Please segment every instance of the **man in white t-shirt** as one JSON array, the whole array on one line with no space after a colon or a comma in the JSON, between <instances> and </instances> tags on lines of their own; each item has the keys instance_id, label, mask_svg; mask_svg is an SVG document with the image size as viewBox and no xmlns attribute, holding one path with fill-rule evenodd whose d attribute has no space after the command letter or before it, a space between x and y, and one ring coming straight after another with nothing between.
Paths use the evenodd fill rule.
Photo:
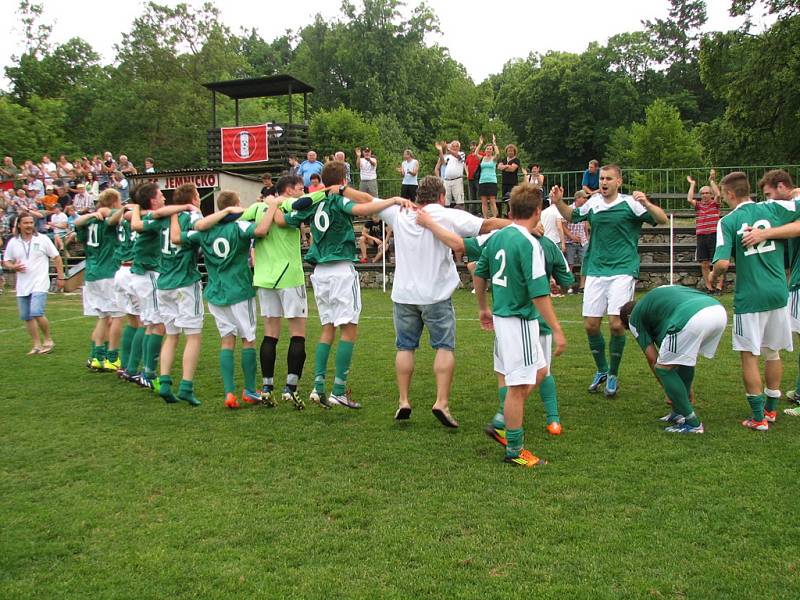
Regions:
<instances>
[{"instance_id":1,"label":"man in white t-shirt","mask_svg":"<svg viewBox=\"0 0 800 600\"><path fill-rule=\"evenodd\" d=\"M355 153L360 172L360 179L359 190L369 193L371 196L376 197L379 195L377 177L377 159L372 154L370 147L364 147L363 154L360 147L355 147Z\"/></svg>"},{"instance_id":2,"label":"man in white t-shirt","mask_svg":"<svg viewBox=\"0 0 800 600\"><path fill-rule=\"evenodd\" d=\"M552 204L541 213L541 220L544 230L544 236L548 238L556 244L561 249L562 253L565 252L565 247L567 236L564 228L566 223L558 210L555 204Z\"/></svg>"},{"instance_id":3,"label":"man in white t-shirt","mask_svg":"<svg viewBox=\"0 0 800 600\"><path fill-rule=\"evenodd\" d=\"M29 213L18 218L17 226L19 235L9 240L2 262L3 267L16 273L16 293L20 317L25 323L33 344L28 355L48 353L55 347L49 331L49 323L44 314L48 291L50 287L49 268L49 260L53 258L57 272L57 283L59 288L63 288L64 282L63 262L53 243L47 236L36 233L34 229L34 219Z\"/></svg>"},{"instance_id":4,"label":"man in white t-shirt","mask_svg":"<svg viewBox=\"0 0 800 600\"><path fill-rule=\"evenodd\" d=\"M449 413L449 392L455 365L455 317L451 296L461 282L449 248L435 238L431 231L417 224L415 215L393 206L383 210L378 214L394 231L396 264L392 293L394 323L396 332L396 370L399 393L399 407L394 417L399 420L408 420L411 415L409 392L414 365L414 357L424 326L428 328L430 343L436 352L434 363L437 397L432 409L433 414L446 427L456 428L458 424ZM429 176L422 179L417 190L416 205L431 215L437 223L463 237L473 237L508 224L506 220L498 219L483 220L464 211L445 208L445 189L440 177Z\"/></svg>"},{"instance_id":5,"label":"man in white t-shirt","mask_svg":"<svg viewBox=\"0 0 800 600\"><path fill-rule=\"evenodd\" d=\"M464 203L464 191L463 178L466 171L465 160L465 154L461 152L459 140L454 140L447 145L447 152L445 155L443 144L436 142L435 147L439 153L439 157L435 169L440 175L444 182L446 194L446 206L450 207L457 206L463 207Z\"/></svg>"}]
</instances>

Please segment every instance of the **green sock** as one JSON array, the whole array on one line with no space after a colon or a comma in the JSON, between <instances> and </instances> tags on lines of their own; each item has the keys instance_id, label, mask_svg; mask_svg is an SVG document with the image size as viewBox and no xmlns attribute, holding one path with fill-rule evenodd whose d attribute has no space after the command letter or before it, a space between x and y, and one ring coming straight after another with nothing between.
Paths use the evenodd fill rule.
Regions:
<instances>
[{"instance_id":1,"label":"green sock","mask_svg":"<svg viewBox=\"0 0 800 600\"><path fill-rule=\"evenodd\" d=\"M163 340L163 336L156 334L151 334L145 338L147 338L147 347L145 357L145 367L148 373L155 373L159 358L161 345Z\"/></svg>"},{"instance_id":2,"label":"green sock","mask_svg":"<svg viewBox=\"0 0 800 600\"><path fill-rule=\"evenodd\" d=\"M610 362L609 374L612 375L617 376L622 358L626 340L625 335L619 336L612 335L609 346Z\"/></svg>"},{"instance_id":3,"label":"green sock","mask_svg":"<svg viewBox=\"0 0 800 600\"><path fill-rule=\"evenodd\" d=\"M133 341L137 328L130 325L126 325L123 330L121 342L120 360L123 367L127 366Z\"/></svg>"},{"instance_id":4,"label":"green sock","mask_svg":"<svg viewBox=\"0 0 800 600\"><path fill-rule=\"evenodd\" d=\"M687 394L691 393L691 389L695 372L695 367L689 366L679 365L676 370L678 374L683 382L686 389Z\"/></svg>"},{"instance_id":5,"label":"green sock","mask_svg":"<svg viewBox=\"0 0 800 600\"><path fill-rule=\"evenodd\" d=\"M335 377L332 392L335 395L341 395L345 393L347 379L351 364L354 347L354 343L342 340L340 340L337 347L335 361Z\"/></svg>"},{"instance_id":6,"label":"green sock","mask_svg":"<svg viewBox=\"0 0 800 600\"><path fill-rule=\"evenodd\" d=\"M119 356L119 352L118 348L113 350L108 350L106 353L106 358L112 363L116 361Z\"/></svg>"},{"instance_id":7,"label":"green sock","mask_svg":"<svg viewBox=\"0 0 800 600\"><path fill-rule=\"evenodd\" d=\"M775 412L777 408L778 402L782 393L778 390L764 389L764 395L766 396L765 409L770 412Z\"/></svg>"},{"instance_id":8,"label":"green sock","mask_svg":"<svg viewBox=\"0 0 800 600\"><path fill-rule=\"evenodd\" d=\"M544 407L546 415L546 421L548 425L554 422L560 422L558 411L558 405L556 385L553 375L547 375L540 384L539 391Z\"/></svg>"},{"instance_id":9,"label":"green sock","mask_svg":"<svg viewBox=\"0 0 800 600\"><path fill-rule=\"evenodd\" d=\"M173 395L171 387L173 383L171 376L167 375L161 375L158 380L159 380L159 388L158 395L162 398L169 403L173 403L177 401L177 398Z\"/></svg>"},{"instance_id":10,"label":"green sock","mask_svg":"<svg viewBox=\"0 0 800 600\"><path fill-rule=\"evenodd\" d=\"M103 350L103 354L104 358L107 354L108 348L108 341L104 342L102 346Z\"/></svg>"},{"instance_id":11,"label":"green sock","mask_svg":"<svg viewBox=\"0 0 800 600\"><path fill-rule=\"evenodd\" d=\"M105 345L96 346L95 349L96 357L101 363L105 360L106 356L106 345L104 344Z\"/></svg>"},{"instance_id":12,"label":"green sock","mask_svg":"<svg viewBox=\"0 0 800 600\"><path fill-rule=\"evenodd\" d=\"M800 352L798 352L798 375L796 379L795 390L795 392L796 396L800 396Z\"/></svg>"},{"instance_id":13,"label":"green sock","mask_svg":"<svg viewBox=\"0 0 800 600\"><path fill-rule=\"evenodd\" d=\"M220 363L220 369L223 381L224 389L224 393L234 393L235 388L234 377L234 357L233 350L229 349L221 349L219 357Z\"/></svg>"},{"instance_id":14,"label":"green sock","mask_svg":"<svg viewBox=\"0 0 800 600\"><path fill-rule=\"evenodd\" d=\"M201 404L200 400L195 397L193 390L193 381L183 380L180 383L178 393L178 398L185 401L193 406L198 406Z\"/></svg>"},{"instance_id":15,"label":"green sock","mask_svg":"<svg viewBox=\"0 0 800 600\"><path fill-rule=\"evenodd\" d=\"M506 457L515 457L520 455L524 445L524 431L523 427L518 429L506 429L506 438L507 442L506 453Z\"/></svg>"},{"instance_id":16,"label":"green sock","mask_svg":"<svg viewBox=\"0 0 800 600\"><path fill-rule=\"evenodd\" d=\"M128 373L134 374L139 372L139 364L143 353L145 329L142 327L136 329L131 345L129 359L125 366Z\"/></svg>"},{"instance_id":17,"label":"green sock","mask_svg":"<svg viewBox=\"0 0 800 600\"><path fill-rule=\"evenodd\" d=\"M597 371L603 373L608 373L608 366L605 353L605 341L602 334L596 335L588 335L589 348L597 367Z\"/></svg>"},{"instance_id":18,"label":"green sock","mask_svg":"<svg viewBox=\"0 0 800 600\"><path fill-rule=\"evenodd\" d=\"M92 342L90 354L90 359L94 359L97 358L97 349L98 347Z\"/></svg>"},{"instance_id":19,"label":"green sock","mask_svg":"<svg viewBox=\"0 0 800 600\"><path fill-rule=\"evenodd\" d=\"M655 369L656 375L661 382L668 397L672 403L673 410L686 418L686 423L695 427L699 425L700 421L695 414L689 401L688 393L684 381L676 370L664 369L657 367Z\"/></svg>"},{"instance_id":20,"label":"green sock","mask_svg":"<svg viewBox=\"0 0 800 600\"><path fill-rule=\"evenodd\" d=\"M763 394L759 395L751 395L747 394L747 400L751 408L753 420L759 422L764 420L764 414L765 398Z\"/></svg>"},{"instance_id":21,"label":"green sock","mask_svg":"<svg viewBox=\"0 0 800 600\"><path fill-rule=\"evenodd\" d=\"M256 392L256 382L257 360L255 348L243 348L241 354L241 366L244 376L244 385L246 390L252 392Z\"/></svg>"},{"instance_id":22,"label":"green sock","mask_svg":"<svg viewBox=\"0 0 800 600\"><path fill-rule=\"evenodd\" d=\"M498 429L505 429L504 408L508 388L504 386L498 389L498 409L492 420L492 425Z\"/></svg>"},{"instance_id":23,"label":"green sock","mask_svg":"<svg viewBox=\"0 0 800 600\"><path fill-rule=\"evenodd\" d=\"M142 340L142 373L146 374L150 374L154 373L154 369L152 369L148 366L151 364L150 351L150 340L151 334L144 333Z\"/></svg>"},{"instance_id":24,"label":"green sock","mask_svg":"<svg viewBox=\"0 0 800 600\"><path fill-rule=\"evenodd\" d=\"M319 393L324 393L325 389L325 381L328 361L331 348L331 345L326 343L320 342L317 346L315 356L315 390Z\"/></svg>"}]
</instances>

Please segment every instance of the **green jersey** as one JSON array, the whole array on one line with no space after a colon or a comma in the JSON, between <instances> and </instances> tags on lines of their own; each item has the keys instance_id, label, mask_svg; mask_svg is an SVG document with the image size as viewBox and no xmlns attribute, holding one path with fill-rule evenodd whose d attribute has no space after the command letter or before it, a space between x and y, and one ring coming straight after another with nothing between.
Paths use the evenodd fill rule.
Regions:
<instances>
[{"instance_id":1,"label":"green jersey","mask_svg":"<svg viewBox=\"0 0 800 600\"><path fill-rule=\"evenodd\" d=\"M349 200L336 194L332 194L317 203L303 210L294 210L285 216L286 223L291 227L299 228L301 223L308 223L311 229L313 242L305 257L306 261L312 264L322 264L341 261L356 262L356 251L355 236L352 224L352 211L354 204Z\"/></svg>"},{"instance_id":2,"label":"green jersey","mask_svg":"<svg viewBox=\"0 0 800 600\"><path fill-rule=\"evenodd\" d=\"M718 301L704 293L692 288L677 285L660 287L653 289L637 302L629 317L630 331L644 351L653 343L658 350L666 337L682 330L688 321L704 308L720 305Z\"/></svg>"},{"instance_id":3,"label":"green jersey","mask_svg":"<svg viewBox=\"0 0 800 600\"><path fill-rule=\"evenodd\" d=\"M769 201L757 203L747 201L740 204L718 222L716 247L713 262L734 259L736 266L736 278L734 300L734 310L735 314L763 312L787 306L788 290L784 268L784 240L766 240L753 247L748 248L742 245L741 237L750 228L769 228L779 226L795 220L798 216L794 201Z\"/></svg>"},{"instance_id":4,"label":"green jersey","mask_svg":"<svg viewBox=\"0 0 800 600\"><path fill-rule=\"evenodd\" d=\"M601 194L595 194L582 206L573 210L572 223L588 221L591 227L591 234L582 269L583 275L599 277L604 276L629 275L638 278L640 262L638 251L638 245L642 223L656 224L654 219L641 204L628 195L618 194L617 199L607 204Z\"/></svg>"},{"instance_id":5,"label":"green jersey","mask_svg":"<svg viewBox=\"0 0 800 600\"><path fill-rule=\"evenodd\" d=\"M119 267L119 262L116 257L117 238L115 227L108 225L106 221L100 221L93 217L77 228L77 236L84 246L86 259L85 264L85 281L95 281L114 277Z\"/></svg>"},{"instance_id":6,"label":"green jersey","mask_svg":"<svg viewBox=\"0 0 800 600\"><path fill-rule=\"evenodd\" d=\"M198 247L202 250L208 275L208 281L203 295L209 303L219 306L229 306L252 298L256 295L252 285L252 275L249 265L250 242L254 237L256 224L237 221L220 223L203 232L193 230L183 233L181 237L182 244L188 247Z\"/></svg>"},{"instance_id":7,"label":"green jersey","mask_svg":"<svg viewBox=\"0 0 800 600\"><path fill-rule=\"evenodd\" d=\"M158 220L153 219L149 214L142 216L143 229L136 237L134 241L133 258L131 268L131 272L135 274L142 275L147 271L159 271L161 255L160 245L161 241L160 236L161 225Z\"/></svg>"},{"instance_id":8,"label":"green jersey","mask_svg":"<svg viewBox=\"0 0 800 600\"><path fill-rule=\"evenodd\" d=\"M266 237L255 241L255 264L253 285L260 288L279 289L298 287L305 284L301 252L300 229L272 225ZM240 218L241 220L259 223L269 207L266 203L256 203L247 208ZM280 209L287 213L291 211L291 206L295 199L290 197L282 203Z\"/></svg>"},{"instance_id":9,"label":"green jersey","mask_svg":"<svg viewBox=\"0 0 800 600\"><path fill-rule=\"evenodd\" d=\"M539 315L532 302L533 298L549 295L550 291L548 278L545 272L544 256L541 245L529 232L520 226L512 224L494 234L486 241L480 258L476 266L475 274L491 282L493 314L502 317L515 317L526 320L538 319Z\"/></svg>"},{"instance_id":10,"label":"green jersey","mask_svg":"<svg viewBox=\"0 0 800 600\"><path fill-rule=\"evenodd\" d=\"M198 254L196 249L186 246L173 244L170 239L170 230L171 218L167 217L156 221L160 226L160 238L161 260L160 273L157 283L157 288L164 290L176 289L190 286L201 279L201 275L197 267ZM200 219L200 213L195 211L178 213L179 224L182 233L190 231L195 221Z\"/></svg>"},{"instance_id":11,"label":"green jersey","mask_svg":"<svg viewBox=\"0 0 800 600\"><path fill-rule=\"evenodd\" d=\"M116 229L118 243L117 243L115 256L119 263L128 262L133 262L134 242L139 232L131 231L130 222L123 217Z\"/></svg>"},{"instance_id":12,"label":"green jersey","mask_svg":"<svg viewBox=\"0 0 800 600\"><path fill-rule=\"evenodd\" d=\"M785 242L787 242L788 253L791 269L789 284L789 289L794 290L800 288L800 238L791 238ZM795 204L795 208L800 216L800 198L795 198L792 200Z\"/></svg>"}]
</instances>

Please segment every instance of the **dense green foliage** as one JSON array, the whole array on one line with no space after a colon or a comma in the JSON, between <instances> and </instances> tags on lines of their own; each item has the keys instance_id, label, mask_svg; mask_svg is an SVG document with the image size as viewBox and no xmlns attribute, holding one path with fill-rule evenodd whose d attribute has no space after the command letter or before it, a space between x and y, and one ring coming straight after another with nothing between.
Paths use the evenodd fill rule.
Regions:
<instances>
[{"instance_id":1,"label":"dense green foliage","mask_svg":"<svg viewBox=\"0 0 800 600\"><path fill-rule=\"evenodd\" d=\"M58 46L50 44L46 12L34 0L21 0L18 12L27 48L5 72L11 88L0 96L0 151L20 159L48 153L125 152L140 164L144 155L156 155L159 168L198 166L205 163L205 132L210 123L210 93L200 84L232 78L288 73L317 87L311 98L311 141L321 155L343 148L351 161L353 145L371 145L384 166L398 164L404 146L412 148L428 170L435 160L433 141L443 139L471 140L496 133L500 144L517 143L524 163L534 159L550 170L581 168L591 158L622 160L627 167L668 167L687 162L726 164L792 162L800 155L800 49L793 42L800 33L800 13L795 2L730 0L731 15L751 15L758 5L776 20L770 29L753 35L749 18L738 32L703 32L708 18L705 0L668 0L668 18L642 22L643 30L614 35L603 45L593 41L582 53L549 52L509 58L502 71L476 84L443 46L430 41L440 28L436 15L424 2L410 6L399 0L342 0L340 17L326 21L320 15L308 25L267 41L253 29L234 32L220 22L219 10L212 4L165 6L150 1L118 43L113 65L101 64L98 53L78 36ZM682 137L667 147L643 156L635 134L651 128L656 114L666 117ZM284 121L288 113L288 98L242 101L241 122ZM222 124L232 123L233 101L222 100L218 110ZM300 114L302 98L295 98L294 115Z\"/></svg>"}]
</instances>

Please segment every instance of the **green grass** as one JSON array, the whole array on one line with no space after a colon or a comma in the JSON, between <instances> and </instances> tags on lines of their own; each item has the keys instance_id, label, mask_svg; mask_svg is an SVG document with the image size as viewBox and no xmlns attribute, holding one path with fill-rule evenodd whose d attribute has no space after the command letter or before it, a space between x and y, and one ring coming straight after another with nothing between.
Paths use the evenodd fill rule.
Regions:
<instances>
[{"instance_id":1,"label":"green grass","mask_svg":"<svg viewBox=\"0 0 800 600\"><path fill-rule=\"evenodd\" d=\"M423 597L590 598L648 597L707 598L798 598L800 587L796 502L800 494L796 467L800 450L800 422L783 416L767 435L746 430L738 423L748 412L728 331L714 361L701 360L696 380L697 408L708 430L704 436L677 437L664 434L655 419L665 411L659 390L632 338L628 340L618 400L589 395L584 391L594 371L580 322L579 298L556 300L570 347L554 364L565 434L547 438L539 396L530 399L526 415L528 447L551 461L544 469L515 469L501 465L502 450L480 431L496 407L490 335L478 330L474 295L457 292L458 348L451 407L462 426L456 433L443 429L428 411L433 401L430 348L420 349L413 389L414 413L408 425L396 424L391 307L388 295L365 290L363 316L350 379L355 398L364 403L364 411L276 408L224 412L217 366L217 335L208 315L197 388L204 406L166 405L147 392L83 368L91 322L80 318L79 298L51 296L48 311L57 345L53 355L24 357L29 345L11 296L0 297L0 357L4 366L0 422L0 597L220 598L225 597L393 598ZM796 372L795 355L788 355L783 389L791 388ZM313 342L301 388L307 393L313 367ZM285 338L279 347L278 382L284 379ZM309 321L309 340L319 330L315 314Z\"/></svg>"}]
</instances>

